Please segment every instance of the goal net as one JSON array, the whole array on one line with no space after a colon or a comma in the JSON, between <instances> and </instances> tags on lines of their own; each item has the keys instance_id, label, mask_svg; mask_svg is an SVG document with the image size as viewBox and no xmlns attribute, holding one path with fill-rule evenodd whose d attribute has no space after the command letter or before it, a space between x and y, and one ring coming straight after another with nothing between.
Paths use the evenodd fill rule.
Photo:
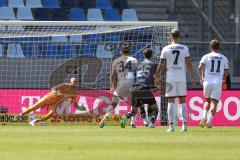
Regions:
<instances>
[{"instance_id":1,"label":"goal net","mask_svg":"<svg viewBox=\"0 0 240 160\"><path fill-rule=\"evenodd\" d=\"M120 47L127 44L131 50L131 55L141 61L143 60L143 49L150 48L155 52L154 59L155 63L159 60L161 48L169 42L169 33L173 28L177 28L177 22L96 22L92 21L85 22L69 21L65 22L53 21L0 21L0 70L1 74L0 79L0 107L2 113L20 113L28 106L33 104L48 92L50 88L61 83L66 82L73 76L78 77L80 81L78 87L78 99L79 105L84 105L91 114L99 114L104 113L105 108L99 106L109 103L111 96L109 92L109 77L111 69L111 64L114 59L120 55ZM78 113L72 107L68 108L66 102L56 110L58 114L65 114ZM128 104L121 102L115 110L115 114L121 114L126 112L130 109ZM40 109L33 113L41 114L45 113L47 109ZM160 109L165 113L164 108L165 98L161 97L162 108ZM161 115L162 122L166 121L166 114ZM160 103L159 95L156 95L157 101Z\"/></svg>"}]
</instances>

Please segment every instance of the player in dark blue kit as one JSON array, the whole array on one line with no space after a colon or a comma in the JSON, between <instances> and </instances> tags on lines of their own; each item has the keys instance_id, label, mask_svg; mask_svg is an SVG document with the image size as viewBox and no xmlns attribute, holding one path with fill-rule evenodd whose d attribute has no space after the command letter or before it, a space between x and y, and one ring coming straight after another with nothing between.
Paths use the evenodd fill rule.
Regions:
<instances>
[{"instance_id":1,"label":"player in dark blue kit","mask_svg":"<svg viewBox=\"0 0 240 160\"><path fill-rule=\"evenodd\" d=\"M135 73L135 81L132 90L132 97L131 101L133 107L132 112L127 114L127 115L122 117L121 121L121 125L124 129L126 119L136 115L138 110L138 108L140 108L140 112L142 117L144 121L144 124L150 128L154 128L155 127L154 123L157 117L158 111L158 109L155 98L152 92L155 89L154 84L155 74L157 66L151 59L153 55L153 51L147 48L144 52L144 56L145 58L143 62L139 64L137 69ZM133 129L135 126L135 124L131 124Z\"/></svg>"}]
</instances>

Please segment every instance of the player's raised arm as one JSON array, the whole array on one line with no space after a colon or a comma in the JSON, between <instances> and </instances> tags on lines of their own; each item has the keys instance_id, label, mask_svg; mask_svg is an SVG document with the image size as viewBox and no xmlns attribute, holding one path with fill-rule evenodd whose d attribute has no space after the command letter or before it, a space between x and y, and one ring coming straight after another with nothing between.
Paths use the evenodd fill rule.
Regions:
<instances>
[{"instance_id":1,"label":"player's raised arm","mask_svg":"<svg viewBox=\"0 0 240 160\"><path fill-rule=\"evenodd\" d=\"M187 68L189 72L191 75L192 80L191 78L192 85L193 89L196 85L196 83L194 75L194 71L192 63L190 59L190 57L186 57L185 61L187 66Z\"/></svg>"}]
</instances>

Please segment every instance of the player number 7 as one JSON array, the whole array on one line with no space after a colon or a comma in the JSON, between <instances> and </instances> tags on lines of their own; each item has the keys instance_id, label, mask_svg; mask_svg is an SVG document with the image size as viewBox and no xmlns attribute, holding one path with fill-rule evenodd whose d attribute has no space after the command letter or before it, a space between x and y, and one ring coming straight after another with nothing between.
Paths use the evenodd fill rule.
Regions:
<instances>
[{"instance_id":1,"label":"player number 7","mask_svg":"<svg viewBox=\"0 0 240 160\"><path fill-rule=\"evenodd\" d=\"M172 54L176 54L176 56L174 61L174 65L178 65L178 60L180 52L179 50L174 50L173 49Z\"/></svg>"}]
</instances>

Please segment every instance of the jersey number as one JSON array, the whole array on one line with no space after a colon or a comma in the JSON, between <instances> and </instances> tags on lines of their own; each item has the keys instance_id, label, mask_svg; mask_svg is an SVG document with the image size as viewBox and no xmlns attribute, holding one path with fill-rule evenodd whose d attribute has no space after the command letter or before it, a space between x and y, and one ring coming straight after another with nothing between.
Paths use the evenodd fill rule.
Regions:
<instances>
[{"instance_id":1,"label":"jersey number","mask_svg":"<svg viewBox=\"0 0 240 160\"><path fill-rule=\"evenodd\" d=\"M217 62L217 68L215 72L218 73L220 73L220 68L221 62L219 59ZM215 60L211 60L211 71L209 72L214 72L214 67L215 69L214 65L215 67Z\"/></svg>"},{"instance_id":2,"label":"jersey number","mask_svg":"<svg viewBox=\"0 0 240 160\"><path fill-rule=\"evenodd\" d=\"M180 52L179 50L173 50L172 53L173 54L175 55L176 54L175 60L174 61L174 65L178 65L178 60Z\"/></svg>"},{"instance_id":3,"label":"jersey number","mask_svg":"<svg viewBox=\"0 0 240 160\"><path fill-rule=\"evenodd\" d=\"M120 73L125 71L126 68L129 72L130 71L132 70L132 64L130 60L124 67L124 63L125 62L121 61L117 63L117 67L118 65L120 69L119 71Z\"/></svg>"}]
</instances>

